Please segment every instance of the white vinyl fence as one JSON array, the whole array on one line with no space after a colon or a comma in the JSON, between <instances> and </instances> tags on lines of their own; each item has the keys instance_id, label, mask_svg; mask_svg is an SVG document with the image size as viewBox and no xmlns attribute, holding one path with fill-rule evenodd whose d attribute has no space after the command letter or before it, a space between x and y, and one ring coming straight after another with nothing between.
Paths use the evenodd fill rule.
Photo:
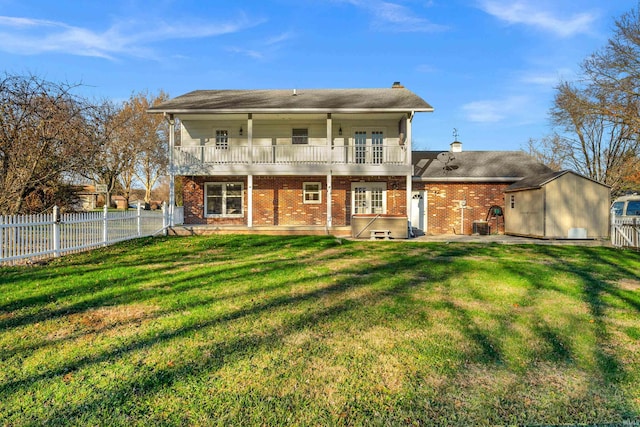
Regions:
<instances>
[{"instance_id":1,"label":"white vinyl fence","mask_svg":"<svg viewBox=\"0 0 640 427\"><path fill-rule=\"evenodd\" d=\"M640 250L640 220L637 218L621 217L617 217L612 213L611 236L612 244L616 247L625 247L634 248Z\"/></svg>"},{"instance_id":2,"label":"white vinyl fence","mask_svg":"<svg viewBox=\"0 0 640 427\"><path fill-rule=\"evenodd\" d=\"M139 206L137 210L110 212L105 208L103 212L94 212L59 214L57 208L50 214L30 215L0 216L0 264L13 263L25 259L31 261L64 255L141 237L154 235L164 232L171 223L170 210L163 207L162 211L144 211ZM183 208L174 208L173 217L173 224L182 224Z\"/></svg>"}]
</instances>

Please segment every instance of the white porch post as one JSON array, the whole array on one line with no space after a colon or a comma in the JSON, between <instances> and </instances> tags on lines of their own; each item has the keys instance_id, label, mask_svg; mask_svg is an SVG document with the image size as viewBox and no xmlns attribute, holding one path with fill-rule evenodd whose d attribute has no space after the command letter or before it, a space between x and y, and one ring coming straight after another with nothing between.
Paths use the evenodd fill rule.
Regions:
<instances>
[{"instance_id":1,"label":"white porch post","mask_svg":"<svg viewBox=\"0 0 640 427\"><path fill-rule=\"evenodd\" d=\"M247 211L248 209L247 216L247 225L250 229L252 227L253 215L252 216L253 210L253 175L248 175L247 178Z\"/></svg>"},{"instance_id":2,"label":"white porch post","mask_svg":"<svg viewBox=\"0 0 640 427\"><path fill-rule=\"evenodd\" d=\"M412 226L411 222L412 214L412 178L413 174L412 155L412 125L413 111L406 119L406 132L407 132L405 145L406 149L407 162L410 168L409 173L406 178L406 208L409 226L410 227Z\"/></svg>"},{"instance_id":3,"label":"white porch post","mask_svg":"<svg viewBox=\"0 0 640 427\"><path fill-rule=\"evenodd\" d=\"M170 179L169 186L169 226L174 227L174 220L175 192L175 169L174 158L175 136L175 122L173 114L168 114L169 134L169 175Z\"/></svg>"},{"instance_id":4,"label":"white porch post","mask_svg":"<svg viewBox=\"0 0 640 427\"><path fill-rule=\"evenodd\" d=\"M327 219L326 223L328 228L332 227L332 177L331 173L327 175L327 193L326 197L327 211Z\"/></svg>"},{"instance_id":5,"label":"white porch post","mask_svg":"<svg viewBox=\"0 0 640 427\"><path fill-rule=\"evenodd\" d=\"M332 147L333 143L332 138L332 117L331 113L327 113L326 126L326 130L327 138L326 136L327 150L327 163L330 164L332 163Z\"/></svg>"},{"instance_id":6,"label":"white porch post","mask_svg":"<svg viewBox=\"0 0 640 427\"><path fill-rule=\"evenodd\" d=\"M250 113L248 114L247 123L247 137L248 141L249 157L249 164L253 164L253 121L252 114Z\"/></svg>"}]
</instances>

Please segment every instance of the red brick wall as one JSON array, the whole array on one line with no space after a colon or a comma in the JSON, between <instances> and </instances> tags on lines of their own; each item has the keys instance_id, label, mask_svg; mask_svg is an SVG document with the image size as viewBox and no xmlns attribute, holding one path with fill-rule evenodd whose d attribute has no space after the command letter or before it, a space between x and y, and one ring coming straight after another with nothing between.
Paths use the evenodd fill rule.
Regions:
<instances>
[{"instance_id":1,"label":"red brick wall","mask_svg":"<svg viewBox=\"0 0 640 427\"><path fill-rule=\"evenodd\" d=\"M326 201L326 176L307 177L275 176L270 177L254 176L253 183L253 224L257 226L276 225L326 225ZM332 220L334 226L350 225L351 207L351 182L380 182L387 181L387 214L406 215L406 178L401 176L397 177L375 176L362 177L358 176L333 176L332 181ZM245 218L204 218L204 182L244 182L247 191L247 177L199 177L185 177L183 191L185 215L185 224L196 224L242 225L247 223L246 217L247 195L245 190ZM318 204L303 204L303 182L320 182L322 187L322 202Z\"/></svg>"},{"instance_id":2,"label":"red brick wall","mask_svg":"<svg viewBox=\"0 0 640 427\"><path fill-rule=\"evenodd\" d=\"M486 220L489 208L493 205L498 205L504 209L504 190L511 184L507 183L419 183L413 182L413 191L427 190L427 229L425 233L429 235L446 234L461 234L461 215L459 201L466 200L467 206L464 212L464 219L463 234L471 234L473 230L473 220ZM498 233L504 233L504 223L503 218L499 218L498 225ZM496 220L490 220L491 234L496 232Z\"/></svg>"}]
</instances>

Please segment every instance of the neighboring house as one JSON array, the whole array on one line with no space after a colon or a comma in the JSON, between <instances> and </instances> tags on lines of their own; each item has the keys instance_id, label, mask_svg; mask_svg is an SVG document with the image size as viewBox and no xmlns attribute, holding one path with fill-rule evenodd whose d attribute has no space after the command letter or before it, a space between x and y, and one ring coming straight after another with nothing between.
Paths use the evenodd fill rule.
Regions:
<instances>
[{"instance_id":1,"label":"neighboring house","mask_svg":"<svg viewBox=\"0 0 640 427\"><path fill-rule=\"evenodd\" d=\"M252 229L291 232L298 230L369 236L368 230L377 227L376 221L388 221L382 226L392 229L393 237L407 237L407 225L411 207L412 165L411 160L412 120L416 112L430 112L434 109L421 98L398 83L391 88L381 89L248 90L199 90L177 97L150 109L149 113L164 113L170 123L170 207L175 200L173 176L183 176L184 223L217 230ZM180 125L180 141L173 142L174 126Z\"/></svg>"},{"instance_id":2,"label":"neighboring house","mask_svg":"<svg viewBox=\"0 0 640 427\"><path fill-rule=\"evenodd\" d=\"M504 216L499 214L504 212L504 192L506 188L528 176L544 174L553 171L522 151L462 151L462 143L456 141L451 144L449 151L413 151L414 177L412 187L411 223L418 233L424 233L428 235L447 234L472 234L475 226L488 219L488 224L491 233L504 233Z\"/></svg>"},{"instance_id":3,"label":"neighboring house","mask_svg":"<svg viewBox=\"0 0 640 427\"><path fill-rule=\"evenodd\" d=\"M564 239L606 238L609 234L609 204L611 187L571 171L565 170L528 177L511 185L505 191L505 203L506 233L541 238Z\"/></svg>"}]
</instances>

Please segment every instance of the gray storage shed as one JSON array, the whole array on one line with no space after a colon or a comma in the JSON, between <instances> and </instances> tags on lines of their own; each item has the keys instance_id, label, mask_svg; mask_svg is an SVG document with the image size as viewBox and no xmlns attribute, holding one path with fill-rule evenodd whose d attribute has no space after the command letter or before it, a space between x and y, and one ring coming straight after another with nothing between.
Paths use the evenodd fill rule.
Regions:
<instances>
[{"instance_id":1,"label":"gray storage shed","mask_svg":"<svg viewBox=\"0 0 640 427\"><path fill-rule=\"evenodd\" d=\"M593 239L606 238L609 234L609 219L610 187L569 170L564 170L525 178L509 186L505 191L505 234L554 239Z\"/></svg>"}]
</instances>

